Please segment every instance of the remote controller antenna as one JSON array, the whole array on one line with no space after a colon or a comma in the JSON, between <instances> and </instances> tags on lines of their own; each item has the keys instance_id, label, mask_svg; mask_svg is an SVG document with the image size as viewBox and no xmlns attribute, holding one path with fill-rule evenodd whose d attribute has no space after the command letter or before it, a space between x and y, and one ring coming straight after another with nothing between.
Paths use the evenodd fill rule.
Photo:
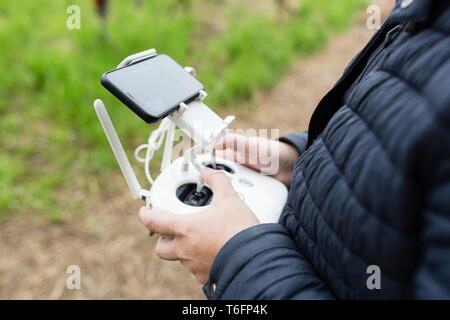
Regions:
<instances>
[{"instance_id":1,"label":"remote controller antenna","mask_svg":"<svg viewBox=\"0 0 450 320\"><path fill-rule=\"evenodd\" d=\"M105 107L103 102L98 98L94 103L94 107L114 154L118 162L123 175L128 185L130 191L134 199L142 199L148 202L149 198L149 191L142 189L133 170L125 152L123 148L113 124Z\"/></svg>"}]
</instances>

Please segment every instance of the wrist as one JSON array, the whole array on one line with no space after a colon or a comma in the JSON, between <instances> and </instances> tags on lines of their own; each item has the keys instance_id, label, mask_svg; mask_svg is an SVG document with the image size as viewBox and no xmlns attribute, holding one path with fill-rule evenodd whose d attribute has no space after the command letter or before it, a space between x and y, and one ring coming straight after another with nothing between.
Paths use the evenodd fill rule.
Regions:
<instances>
[{"instance_id":1,"label":"wrist","mask_svg":"<svg viewBox=\"0 0 450 320\"><path fill-rule=\"evenodd\" d=\"M279 180L289 188L291 184L291 178L293 171L294 166L300 154L299 154L298 150L288 143L280 142L280 147L279 172L275 177Z\"/></svg>"}]
</instances>

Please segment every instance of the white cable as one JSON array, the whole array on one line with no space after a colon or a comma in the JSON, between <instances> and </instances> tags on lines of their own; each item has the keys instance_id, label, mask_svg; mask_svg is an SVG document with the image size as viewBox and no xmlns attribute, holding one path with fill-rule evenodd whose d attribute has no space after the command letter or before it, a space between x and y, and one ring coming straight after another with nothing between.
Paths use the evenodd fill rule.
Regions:
<instances>
[{"instance_id":1,"label":"white cable","mask_svg":"<svg viewBox=\"0 0 450 320\"><path fill-rule=\"evenodd\" d=\"M160 148L165 138L167 139L169 131L172 129L171 122L170 118L164 118L158 128L151 133L148 139L147 144L143 144L139 146L135 149L134 156L138 162L144 163L145 174L147 178L151 185L153 185L154 181L150 173L150 162L154 155L154 152ZM201 150L201 145L196 145L185 153L185 161L192 163L195 168L200 172L201 168L196 158L196 154ZM145 153L145 157L141 157L140 154L142 150L146 150Z\"/></svg>"},{"instance_id":2,"label":"white cable","mask_svg":"<svg viewBox=\"0 0 450 320\"><path fill-rule=\"evenodd\" d=\"M151 133L148 139L147 144L143 144L137 147L134 153L135 158L140 162L144 163L145 171L146 176L152 186L154 182L150 174L150 162L154 155L154 152L160 148L164 139L171 127L169 118L164 118L158 128ZM141 151L146 149L145 158L140 157L139 154Z\"/></svg>"}]
</instances>

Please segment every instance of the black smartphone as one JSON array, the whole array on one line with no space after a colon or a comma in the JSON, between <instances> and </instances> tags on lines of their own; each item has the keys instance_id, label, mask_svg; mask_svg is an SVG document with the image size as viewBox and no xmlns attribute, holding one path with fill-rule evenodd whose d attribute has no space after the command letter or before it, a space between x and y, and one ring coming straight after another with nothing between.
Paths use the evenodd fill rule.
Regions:
<instances>
[{"instance_id":1,"label":"black smartphone","mask_svg":"<svg viewBox=\"0 0 450 320\"><path fill-rule=\"evenodd\" d=\"M153 123L158 121L165 117L178 108L179 104L183 102L187 103L198 96L200 91L204 89L203 85L174 60L166 54L159 54L157 56L139 61L133 64L107 72L102 76L101 81L102 85L141 118L148 123Z\"/></svg>"}]
</instances>

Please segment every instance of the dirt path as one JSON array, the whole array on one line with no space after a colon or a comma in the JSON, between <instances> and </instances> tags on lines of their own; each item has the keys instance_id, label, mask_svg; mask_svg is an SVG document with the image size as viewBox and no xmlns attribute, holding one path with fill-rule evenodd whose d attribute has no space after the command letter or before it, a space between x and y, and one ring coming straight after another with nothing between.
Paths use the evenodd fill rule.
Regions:
<instances>
[{"instance_id":1,"label":"dirt path","mask_svg":"<svg viewBox=\"0 0 450 320\"><path fill-rule=\"evenodd\" d=\"M42 219L23 215L12 218L0 225L0 299L75 299L79 298L96 299L204 299L201 287L179 263L162 261L157 258L153 250L157 237L149 238L135 216L141 203L131 200L121 176L117 173L112 177L106 193L99 199L90 199L85 208L85 214L79 215L64 212L65 222L58 224L42 224ZM365 24L366 15L362 13L355 26L343 34L335 36L321 53L295 64L285 78L273 91L260 95L254 103L259 107L244 106L240 108L220 111L222 115L233 114L237 116L235 128L279 128L282 134L306 129L311 115L320 98L330 89L352 57L359 51L373 33ZM81 290L66 290L66 268L70 265L78 265L81 270ZM381 6L385 17L392 0L378 0L373 2Z\"/></svg>"},{"instance_id":2,"label":"dirt path","mask_svg":"<svg viewBox=\"0 0 450 320\"><path fill-rule=\"evenodd\" d=\"M305 60L298 61L291 69L286 76L274 90L260 95L257 99L257 109L253 106L241 108L234 126L236 128L254 128L258 129L269 128L280 128L280 135L306 130L311 116L319 101L338 79L351 59L363 46L370 38L373 33L366 26L367 14L361 14L353 27L346 32L332 38L325 50ZM370 2L381 7L382 21L384 21L393 5L393 0L374 0ZM235 110L221 110L221 115L236 114Z\"/></svg>"}]
</instances>

